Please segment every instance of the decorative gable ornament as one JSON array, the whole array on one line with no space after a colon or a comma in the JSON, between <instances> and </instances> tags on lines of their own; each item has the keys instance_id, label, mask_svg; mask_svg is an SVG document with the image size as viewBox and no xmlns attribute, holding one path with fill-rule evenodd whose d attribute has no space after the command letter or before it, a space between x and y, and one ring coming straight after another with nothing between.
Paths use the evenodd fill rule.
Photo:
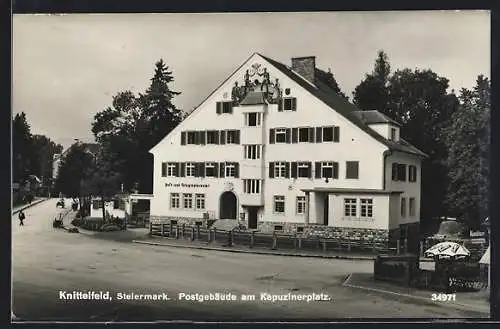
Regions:
<instances>
[{"instance_id":1,"label":"decorative gable ornament","mask_svg":"<svg viewBox=\"0 0 500 329\"><path fill-rule=\"evenodd\" d=\"M226 182L225 185L225 190L228 191L233 191L234 189L234 184L231 182Z\"/></svg>"},{"instance_id":2,"label":"decorative gable ornament","mask_svg":"<svg viewBox=\"0 0 500 329\"><path fill-rule=\"evenodd\" d=\"M271 78L269 73L265 67L258 63L254 63L249 69L247 69L244 75L244 80L243 85L240 86L236 80L232 90L231 97L234 105L236 106L251 92L257 92L259 91L263 93L263 97L268 104L278 104L282 98L282 90L278 78L274 78L274 82L271 82Z\"/></svg>"}]
</instances>

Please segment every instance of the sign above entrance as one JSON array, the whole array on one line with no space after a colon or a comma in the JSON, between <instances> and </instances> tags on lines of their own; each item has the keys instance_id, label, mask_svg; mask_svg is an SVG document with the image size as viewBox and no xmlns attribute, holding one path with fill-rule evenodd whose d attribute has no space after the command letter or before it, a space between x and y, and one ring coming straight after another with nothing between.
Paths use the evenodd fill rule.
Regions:
<instances>
[{"instance_id":1,"label":"sign above entrance","mask_svg":"<svg viewBox=\"0 0 500 329\"><path fill-rule=\"evenodd\" d=\"M196 188L207 188L211 186L208 184L195 184L177 183L165 183L165 187L179 187Z\"/></svg>"}]
</instances>

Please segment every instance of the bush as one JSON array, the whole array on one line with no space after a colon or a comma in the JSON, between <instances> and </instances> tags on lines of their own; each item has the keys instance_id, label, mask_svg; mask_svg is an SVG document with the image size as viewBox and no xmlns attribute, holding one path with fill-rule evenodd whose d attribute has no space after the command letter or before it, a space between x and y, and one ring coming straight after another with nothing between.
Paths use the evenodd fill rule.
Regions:
<instances>
[{"instance_id":1,"label":"bush","mask_svg":"<svg viewBox=\"0 0 500 329\"><path fill-rule=\"evenodd\" d=\"M70 233L79 233L79 232L78 228L74 227L71 228L67 231Z\"/></svg>"},{"instance_id":2,"label":"bush","mask_svg":"<svg viewBox=\"0 0 500 329\"><path fill-rule=\"evenodd\" d=\"M100 230L105 232L120 231L121 229L120 227L114 224L106 224L102 226L101 226Z\"/></svg>"},{"instance_id":3,"label":"bush","mask_svg":"<svg viewBox=\"0 0 500 329\"><path fill-rule=\"evenodd\" d=\"M78 226L78 227L82 226L82 225L84 222L85 221L81 218L76 218L72 220L71 224L74 226Z\"/></svg>"}]
</instances>

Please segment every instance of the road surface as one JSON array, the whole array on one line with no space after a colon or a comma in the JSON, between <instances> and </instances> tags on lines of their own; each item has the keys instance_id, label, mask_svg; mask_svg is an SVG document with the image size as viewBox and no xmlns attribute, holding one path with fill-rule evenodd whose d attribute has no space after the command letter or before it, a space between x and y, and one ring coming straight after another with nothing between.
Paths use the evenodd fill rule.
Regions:
<instances>
[{"instance_id":1,"label":"road surface","mask_svg":"<svg viewBox=\"0 0 500 329\"><path fill-rule=\"evenodd\" d=\"M25 226L18 227L17 216L13 216L13 312L23 321L135 321L170 320L323 320L354 317L385 318L474 317L487 315L473 312L466 312L400 296L389 296L375 292L362 291L342 286L344 279L351 272L367 273L373 271L372 261L360 261L302 258L247 254L239 254L211 251L161 247L98 239L82 234L72 234L65 231L52 228L52 221L60 211L55 208L56 199L51 199L26 210ZM197 294L215 293L252 294L256 296L256 301L210 302L178 301L179 293ZM274 303L260 300L260 293L279 294L328 294L331 300L306 302L302 301L280 301ZM73 291L109 292L114 300L61 300L61 293ZM118 300L118 293L153 294L166 294L170 300L145 301L137 300Z\"/></svg>"}]
</instances>

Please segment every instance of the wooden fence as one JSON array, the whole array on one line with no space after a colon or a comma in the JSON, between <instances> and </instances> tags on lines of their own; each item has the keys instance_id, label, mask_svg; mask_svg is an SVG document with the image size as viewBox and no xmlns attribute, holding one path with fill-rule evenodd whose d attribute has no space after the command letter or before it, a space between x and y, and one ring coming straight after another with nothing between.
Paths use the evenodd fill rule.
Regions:
<instances>
[{"instance_id":1,"label":"wooden fence","mask_svg":"<svg viewBox=\"0 0 500 329\"><path fill-rule=\"evenodd\" d=\"M369 253L380 253L393 254L397 253L396 248L388 248L387 242L374 240L357 240L326 238L312 237L304 237L299 234L290 235L280 234L276 232L272 233L266 233L251 231L221 231L214 228L207 229L200 226L177 225L172 223L149 223L150 235L162 237L212 243L216 242L225 246L245 246L249 248L264 248L288 250L293 249L327 252L341 251Z\"/></svg>"}]
</instances>

